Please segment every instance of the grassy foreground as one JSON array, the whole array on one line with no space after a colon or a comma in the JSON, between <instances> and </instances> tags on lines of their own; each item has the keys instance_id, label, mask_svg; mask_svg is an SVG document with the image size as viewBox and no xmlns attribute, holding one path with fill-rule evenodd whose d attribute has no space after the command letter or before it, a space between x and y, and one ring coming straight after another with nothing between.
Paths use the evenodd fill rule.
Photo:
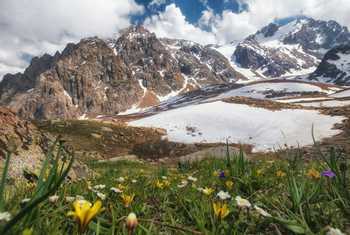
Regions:
<instances>
[{"instance_id":1,"label":"grassy foreground","mask_svg":"<svg viewBox=\"0 0 350 235\"><path fill-rule=\"evenodd\" d=\"M96 173L94 177L76 182L62 181L70 167L70 155L64 153L64 148L58 148L57 154L49 157L38 180L32 182L18 182L14 185L0 184L0 234L109 234L325 234L346 234L350 227L350 200L348 163L344 155L332 150L323 160L305 163L299 153L293 153L289 160L263 161L246 161L242 153L236 156L228 156L226 160L213 159L191 164L180 164L176 166L157 166L139 162L118 162L106 164L90 164Z\"/></svg>"}]
</instances>

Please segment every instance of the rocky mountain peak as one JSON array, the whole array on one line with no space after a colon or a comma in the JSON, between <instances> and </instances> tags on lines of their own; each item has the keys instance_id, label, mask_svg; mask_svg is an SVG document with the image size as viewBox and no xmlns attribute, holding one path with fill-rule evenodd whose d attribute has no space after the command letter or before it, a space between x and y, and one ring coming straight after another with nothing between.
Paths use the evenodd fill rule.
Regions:
<instances>
[{"instance_id":1,"label":"rocky mountain peak","mask_svg":"<svg viewBox=\"0 0 350 235\"><path fill-rule=\"evenodd\" d=\"M309 79L318 81L323 82L332 83L340 85L350 85L350 43L344 45L338 46L332 49L326 53L322 61L318 67L317 67L316 71L309 76Z\"/></svg>"},{"instance_id":2,"label":"rocky mountain peak","mask_svg":"<svg viewBox=\"0 0 350 235\"><path fill-rule=\"evenodd\" d=\"M342 26L334 21L326 21L316 20L309 18L304 18L295 20L283 25L272 23L261 29L255 34L249 36L242 42L237 45L232 58L238 65L246 69L251 69L263 77L270 77L293 76L311 73L316 68L326 51L336 46L341 45L350 41L350 34L347 28Z\"/></svg>"},{"instance_id":3,"label":"rocky mountain peak","mask_svg":"<svg viewBox=\"0 0 350 235\"><path fill-rule=\"evenodd\" d=\"M23 74L9 75L0 84L0 105L7 106L16 111L20 116L31 119L74 118L102 115L114 115L127 110L135 110L151 106L178 94L201 88L206 85L227 83L245 78L234 70L228 60L219 53L211 49L192 42L157 38L155 34L150 32L142 26L133 26L121 32L120 38L104 40L96 37L86 38L77 43L69 43L63 51L54 56L46 55L33 59L32 63Z\"/></svg>"}]
</instances>

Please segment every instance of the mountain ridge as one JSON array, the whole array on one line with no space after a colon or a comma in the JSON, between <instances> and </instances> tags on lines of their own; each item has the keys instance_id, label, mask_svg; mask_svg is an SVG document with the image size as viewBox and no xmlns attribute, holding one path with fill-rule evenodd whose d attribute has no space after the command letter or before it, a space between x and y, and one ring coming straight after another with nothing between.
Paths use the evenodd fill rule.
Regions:
<instances>
[{"instance_id":1,"label":"mountain ridge","mask_svg":"<svg viewBox=\"0 0 350 235\"><path fill-rule=\"evenodd\" d=\"M334 21L319 21L308 18L296 20L283 25L272 23L237 44L222 48L211 45L204 46L194 42L180 39L159 38L142 26L133 26L121 31L121 35L117 38L103 39L96 37L85 38L77 43L69 43L62 52L52 56L47 54L32 59L31 63L23 73L7 74L0 83L0 105L13 109L21 117L28 119L53 119L57 118L72 119L109 115L124 114L141 110L161 103L172 97L188 92L219 84L228 84L255 78L267 78L284 77L308 74L314 71L319 64L326 50L334 45L350 42L350 34L347 28L341 26Z\"/></svg>"}]
</instances>

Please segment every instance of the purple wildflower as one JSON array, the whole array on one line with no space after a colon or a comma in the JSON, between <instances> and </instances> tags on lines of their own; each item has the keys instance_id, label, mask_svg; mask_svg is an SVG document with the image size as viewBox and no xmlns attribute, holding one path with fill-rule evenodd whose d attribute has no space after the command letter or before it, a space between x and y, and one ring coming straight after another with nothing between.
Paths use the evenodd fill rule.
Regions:
<instances>
[{"instance_id":1,"label":"purple wildflower","mask_svg":"<svg viewBox=\"0 0 350 235\"><path fill-rule=\"evenodd\" d=\"M331 170L326 170L322 172L321 175L328 178L333 178L337 175Z\"/></svg>"},{"instance_id":2,"label":"purple wildflower","mask_svg":"<svg viewBox=\"0 0 350 235\"><path fill-rule=\"evenodd\" d=\"M220 171L219 176L220 180L221 179L225 178L225 172L224 171Z\"/></svg>"}]
</instances>

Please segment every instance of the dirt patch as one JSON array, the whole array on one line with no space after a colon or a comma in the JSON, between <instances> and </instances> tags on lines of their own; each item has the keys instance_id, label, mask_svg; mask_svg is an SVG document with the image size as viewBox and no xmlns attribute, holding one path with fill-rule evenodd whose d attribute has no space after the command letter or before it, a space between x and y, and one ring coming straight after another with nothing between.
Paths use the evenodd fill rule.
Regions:
<instances>
[{"instance_id":1,"label":"dirt patch","mask_svg":"<svg viewBox=\"0 0 350 235\"><path fill-rule=\"evenodd\" d=\"M245 104L253 107L264 108L273 111L278 111L284 109L315 109L311 107L304 107L300 105L294 104L284 103L268 100L255 99L253 98L247 97L243 97L237 96L239 97L233 97L226 99L222 100L225 102L230 103Z\"/></svg>"},{"instance_id":2,"label":"dirt patch","mask_svg":"<svg viewBox=\"0 0 350 235\"><path fill-rule=\"evenodd\" d=\"M131 153L135 146L139 144L160 141L165 132L160 129L152 128L147 128L129 127L124 124L107 122L82 120L67 120L63 121L48 121L37 123L37 126L43 131L56 136L60 135L65 142L76 152L79 158L83 160L95 159L106 159L118 156L119 155L126 155Z\"/></svg>"}]
</instances>

